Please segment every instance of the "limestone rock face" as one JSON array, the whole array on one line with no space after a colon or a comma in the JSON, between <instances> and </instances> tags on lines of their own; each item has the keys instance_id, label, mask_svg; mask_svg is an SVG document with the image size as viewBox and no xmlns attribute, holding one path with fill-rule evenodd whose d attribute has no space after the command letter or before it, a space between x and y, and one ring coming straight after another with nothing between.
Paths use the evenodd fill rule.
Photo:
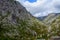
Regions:
<instances>
[{"instance_id":1,"label":"limestone rock face","mask_svg":"<svg viewBox=\"0 0 60 40\"><path fill-rule=\"evenodd\" d=\"M20 19L24 19L27 18L27 20L30 16L31 15L27 13L30 13L26 11L25 7L22 6L19 2L12 0L0 0L0 14L1 12L4 17L7 13L7 12L10 13L11 17L15 17L13 16L18 17L20 17Z\"/></svg>"}]
</instances>

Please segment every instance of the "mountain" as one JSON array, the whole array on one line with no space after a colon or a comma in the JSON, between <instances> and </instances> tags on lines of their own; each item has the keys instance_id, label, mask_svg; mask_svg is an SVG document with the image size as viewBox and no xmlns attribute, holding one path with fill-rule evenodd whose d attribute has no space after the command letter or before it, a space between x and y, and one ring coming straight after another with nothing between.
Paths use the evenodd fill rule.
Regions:
<instances>
[{"instance_id":1,"label":"mountain","mask_svg":"<svg viewBox=\"0 0 60 40\"><path fill-rule=\"evenodd\" d=\"M40 16L42 17L38 17L36 18L42 21L48 16Z\"/></svg>"},{"instance_id":2,"label":"mountain","mask_svg":"<svg viewBox=\"0 0 60 40\"><path fill-rule=\"evenodd\" d=\"M47 22L45 23L49 24L59 16L60 16L60 13L52 13L48 15L43 21L43 22Z\"/></svg>"},{"instance_id":3,"label":"mountain","mask_svg":"<svg viewBox=\"0 0 60 40\"><path fill-rule=\"evenodd\" d=\"M54 31L52 31L54 35L56 35L60 36L60 14L57 18L52 21L50 25L53 26L51 28L53 29L50 29Z\"/></svg>"},{"instance_id":4,"label":"mountain","mask_svg":"<svg viewBox=\"0 0 60 40\"><path fill-rule=\"evenodd\" d=\"M49 35L54 37L51 38L55 37L54 39L58 40L56 38L60 38L60 15L58 15L54 20L52 17L53 21L50 21L50 23L46 25L49 25ZM45 24L46 24L46 23L45 22ZM58 36L59 37L57 37L57 36ZM60 39L59 39L59 40L60 40Z\"/></svg>"},{"instance_id":5,"label":"mountain","mask_svg":"<svg viewBox=\"0 0 60 40\"><path fill-rule=\"evenodd\" d=\"M46 25L31 15L30 12L29 12L25 9L26 8L22 6L18 1L14 0L0 0L0 40L37 40L37 38L42 38L47 39L47 34L48 30ZM44 34L44 35L43 36L43 34Z\"/></svg>"},{"instance_id":6,"label":"mountain","mask_svg":"<svg viewBox=\"0 0 60 40\"><path fill-rule=\"evenodd\" d=\"M60 13L52 13L52 14L50 14L43 21L44 24L46 24L48 26L49 34L50 36L54 36L55 37L55 36L59 36L59 38L60 38ZM60 40L60 39L59 39Z\"/></svg>"},{"instance_id":7,"label":"mountain","mask_svg":"<svg viewBox=\"0 0 60 40\"><path fill-rule=\"evenodd\" d=\"M14 0L0 0L0 40L39 40L43 39L47 40L53 36L57 36L55 35L60 36L60 13L52 13L47 16L41 17L39 18L43 21L41 21L31 15L31 13L26 10L25 7L22 6L18 1Z\"/></svg>"},{"instance_id":8,"label":"mountain","mask_svg":"<svg viewBox=\"0 0 60 40\"><path fill-rule=\"evenodd\" d=\"M49 33L49 37L52 37L52 36L55 37L54 39L58 40L58 39L55 38L60 38L60 13L51 13L51 14L49 14L48 16L46 16L47 17L42 20L42 22L48 26L48 33ZM56 37L59 36L59 37ZM44 18L42 17L42 18ZM41 18L40 19L41 20ZM60 40L60 39L59 40Z\"/></svg>"},{"instance_id":9,"label":"mountain","mask_svg":"<svg viewBox=\"0 0 60 40\"><path fill-rule=\"evenodd\" d=\"M37 19L38 19L44 22L45 23L49 24L55 19L59 16L60 16L60 13L51 13L46 16L37 17Z\"/></svg>"},{"instance_id":10,"label":"mountain","mask_svg":"<svg viewBox=\"0 0 60 40\"><path fill-rule=\"evenodd\" d=\"M47 20L44 18L48 18L50 17L53 18L50 16L56 16L60 15L60 13L51 13L46 16L37 17L37 19L42 20L40 21Z\"/></svg>"}]
</instances>

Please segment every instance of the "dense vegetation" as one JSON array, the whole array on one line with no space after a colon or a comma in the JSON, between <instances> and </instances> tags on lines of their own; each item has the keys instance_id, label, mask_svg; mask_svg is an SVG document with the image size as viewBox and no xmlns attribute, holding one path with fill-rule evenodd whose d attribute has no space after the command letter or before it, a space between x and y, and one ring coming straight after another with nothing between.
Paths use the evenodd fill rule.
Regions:
<instances>
[{"instance_id":1,"label":"dense vegetation","mask_svg":"<svg viewBox=\"0 0 60 40\"><path fill-rule=\"evenodd\" d=\"M0 18L1 19L0 22L1 22L0 25L0 40L36 40L38 38L46 38L47 36L47 31L48 33L47 28L43 23L40 23L37 19L33 18L32 18L29 20L22 20L18 18L16 18L16 20L17 24L12 23L14 24L12 24L8 19L8 16L7 15L9 15L10 15L9 11L8 14L6 15L4 17L1 13Z\"/></svg>"},{"instance_id":2,"label":"dense vegetation","mask_svg":"<svg viewBox=\"0 0 60 40\"><path fill-rule=\"evenodd\" d=\"M2 5L0 5L1 8L4 7L7 4L7 7L9 7L9 8L5 8L8 9L8 11L6 10L6 11L1 9L1 11L0 11L0 40L37 40L37 39L45 39L48 40L51 36L56 36L57 35L57 36L60 36L60 33L59 32L60 32L60 17L58 17L52 21L51 23L47 25L47 23L44 23L35 18L32 15L29 14L29 12L26 11L26 9L22 6L20 4L13 0L10 0L7 2L7 0L6 0L6 4L5 3L3 3L4 5L2 6ZM5 2L5 0L2 1L2 0L0 0L0 3L1 1L3 2ZM13 2L11 3L11 2ZM15 5L15 4L17 4ZM20 7L19 6L20 5ZM21 8L19 9L19 8ZM13 10L11 11L11 10ZM2 7L1 7L2 6ZM5 11L5 12L4 12ZM49 20L48 21L49 21Z\"/></svg>"}]
</instances>

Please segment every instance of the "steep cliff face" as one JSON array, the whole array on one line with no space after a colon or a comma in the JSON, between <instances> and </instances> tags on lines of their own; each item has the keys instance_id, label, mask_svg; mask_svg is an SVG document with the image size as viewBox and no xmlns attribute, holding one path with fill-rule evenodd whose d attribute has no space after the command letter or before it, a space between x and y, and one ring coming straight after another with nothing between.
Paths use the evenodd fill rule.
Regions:
<instances>
[{"instance_id":1,"label":"steep cliff face","mask_svg":"<svg viewBox=\"0 0 60 40\"><path fill-rule=\"evenodd\" d=\"M32 16L29 12L27 12L27 10L25 9L25 7L22 6L18 1L15 1L15 0L0 0L0 40L36 40L37 38L42 38L43 36L44 38L47 37L47 33L48 31L47 31L47 28L46 25L44 25L44 24ZM44 32L45 32L45 33ZM44 35L43 35L44 34Z\"/></svg>"},{"instance_id":2,"label":"steep cliff face","mask_svg":"<svg viewBox=\"0 0 60 40\"><path fill-rule=\"evenodd\" d=\"M12 17L13 15L14 19L16 17L20 17L20 19L24 19L27 18L27 20L30 16L31 18L31 15L27 13L30 13L26 11L25 7L22 6L18 1L14 1L14 0L13 1L9 0L0 0L0 12L1 12L3 16L7 15L7 13L10 13ZM14 18L14 16L15 16L15 17Z\"/></svg>"}]
</instances>

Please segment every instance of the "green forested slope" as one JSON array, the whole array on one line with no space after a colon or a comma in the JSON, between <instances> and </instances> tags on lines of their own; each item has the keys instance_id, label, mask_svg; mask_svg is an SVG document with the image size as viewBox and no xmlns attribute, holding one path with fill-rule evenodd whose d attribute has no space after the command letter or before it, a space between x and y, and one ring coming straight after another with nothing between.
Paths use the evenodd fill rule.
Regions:
<instances>
[{"instance_id":1,"label":"green forested slope","mask_svg":"<svg viewBox=\"0 0 60 40\"><path fill-rule=\"evenodd\" d=\"M33 17L30 13L26 11L25 7L22 6L19 2L12 0L0 0L0 40L37 40L39 38L43 38L47 39L47 34L48 30L47 32L47 26L45 25L37 19Z\"/></svg>"}]
</instances>

